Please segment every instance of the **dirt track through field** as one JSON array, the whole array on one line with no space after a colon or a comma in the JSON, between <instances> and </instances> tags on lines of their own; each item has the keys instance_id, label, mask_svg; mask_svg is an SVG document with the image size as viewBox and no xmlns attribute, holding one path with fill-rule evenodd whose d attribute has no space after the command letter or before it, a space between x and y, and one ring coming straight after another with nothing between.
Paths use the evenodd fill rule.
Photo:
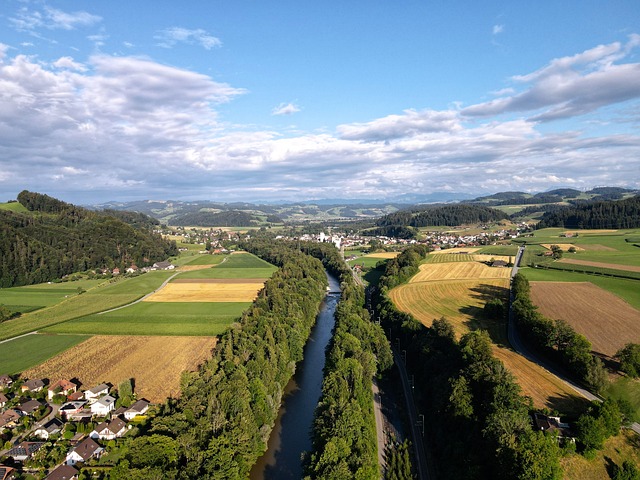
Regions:
<instances>
[{"instance_id":1,"label":"dirt track through field","mask_svg":"<svg viewBox=\"0 0 640 480\"><path fill-rule=\"evenodd\" d=\"M109 382L116 386L125 379L133 378L135 382L135 391L139 397L144 397L153 402L162 402L169 396L180 396L180 378L183 371L196 369L198 365L211 356L211 351L216 345L216 337L192 337L138 336L134 338L127 336L95 336L81 343L35 367L23 373L28 378L47 378L52 382L62 379L76 378L82 382L83 389L90 388L103 382Z\"/></svg>"},{"instance_id":2,"label":"dirt track through field","mask_svg":"<svg viewBox=\"0 0 640 480\"><path fill-rule=\"evenodd\" d=\"M640 343L640 312L615 295L587 282L572 283L568 282L531 282L531 294L532 300L539 308L542 313L549 318L566 320L579 333L585 336L591 343L594 351L607 355L612 356L628 342Z\"/></svg>"}]
</instances>

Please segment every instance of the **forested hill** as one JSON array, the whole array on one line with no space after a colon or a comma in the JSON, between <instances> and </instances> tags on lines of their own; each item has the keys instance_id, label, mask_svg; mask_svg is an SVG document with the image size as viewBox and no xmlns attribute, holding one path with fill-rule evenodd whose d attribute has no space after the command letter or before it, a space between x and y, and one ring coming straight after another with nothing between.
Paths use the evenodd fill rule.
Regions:
<instances>
[{"instance_id":1,"label":"forested hill","mask_svg":"<svg viewBox=\"0 0 640 480\"><path fill-rule=\"evenodd\" d=\"M232 211L212 212L191 212L180 215L171 220L171 225L182 226L210 226L233 227L255 226L259 223L259 219L253 215L243 211L231 210Z\"/></svg>"},{"instance_id":2,"label":"forested hill","mask_svg":"<svg viewBox=\"0 0 640 480\"><path fill-rule=\"evenodd\" d=\"M596 202L557 210L545 213L538 224L538 228L554 227L594 229L640 228L640 195L622 200Z\"/></svg>"},{"instance_id":3,"label":"forested hill","mask_svg":"<svg viewBox=\"0 0 640 480\"><path fill-rule=\"evenodd\" d=\"M175 242L170 242L151 232L149 227L158 222L139 214L129 214L117 213L118 219L109 212L93 212L38 193L22 191L17 200L31 212L25 214L0 209L0 287L25 285L54 280L68 274L94 268L124 268L134 263L138 266L146 266L178 253ZM130 221L132 225L122 220Z\"/></svg>"},{"instance_id":4,"label":"forested hill","mask_svg":"<svg viewBox=\"0 0 640 480\"><path fill-rule=\"evenodd\" d=\"M403 210L387 215L379 219L376 223L380 227L393 226L410 226L414 227L437 226L456 226L467 224L493 222L508 219L508 215L498 210L489 207L474 205L455 204L451 205L436 206L419 209Z\"/></svg>"}]
</instances>

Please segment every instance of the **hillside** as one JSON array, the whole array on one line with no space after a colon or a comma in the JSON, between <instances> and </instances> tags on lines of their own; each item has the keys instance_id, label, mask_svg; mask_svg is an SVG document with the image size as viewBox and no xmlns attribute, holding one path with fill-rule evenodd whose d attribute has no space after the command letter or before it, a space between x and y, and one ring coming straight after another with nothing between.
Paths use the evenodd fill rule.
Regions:
<instances>
[{"instance_id":1,"label":"hillside","mask_svg":"<svg viewBox=\"0 0 640 480\"><path fill-rule=\"evenodd\" d=\"M594 202L561 209L545 213L539 223L538 228L556 227L569 228L600 229L619 229L640 227L640 195L622 200Z\"/></svg>"},{"instance_id":2,"label":"hillside","mask_svg":"<svg viewBox=\"0 0 640 480\"><path fill-rule=\"evenodd\" d=\"M149 227L158 222L145 216L120 212L114 216L109 212L93 212L38 193L23 191L18 197L19 203L28 209L28 213L0 209L0 287L25 285L55 280L69 274L94 268L128 267L132 262L139 266L144 266L177 254L176 245L151 232Z\"/></svg>"},{"instance_id":3,"label":"hillside","mask_svg":"<svg viewBox=\"0 0 640 480\"><path fill-rule=\"evenodd\" d=\"M408 210L404 210L384 216L377 221L376 225L380 227L393 226L409 226L413 227L438 226L457 226L465 224L493 222L508 219L508 215L498 210L483 206L459 204L421 207Z\"/></svg>"}]
</instances>

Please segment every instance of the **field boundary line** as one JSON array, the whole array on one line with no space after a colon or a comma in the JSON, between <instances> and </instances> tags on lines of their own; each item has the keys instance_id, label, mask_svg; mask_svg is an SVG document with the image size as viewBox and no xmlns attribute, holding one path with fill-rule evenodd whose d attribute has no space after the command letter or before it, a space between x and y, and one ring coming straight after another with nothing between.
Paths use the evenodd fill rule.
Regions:
<instances>
[{"instance_id":1,"label":"field boundary line","mask_svg":"<svg viewBox=\"0 0 640 480\"><path fill-rule=\"evenodd\" d=\"M151 292L130 303L124 305L99 312L95 314L100 315L122 309L138 303L157 292L166 286L171 279L184 272L176 272L171 276L164 281L158 288Z\"/></svg>"}]
</instances>

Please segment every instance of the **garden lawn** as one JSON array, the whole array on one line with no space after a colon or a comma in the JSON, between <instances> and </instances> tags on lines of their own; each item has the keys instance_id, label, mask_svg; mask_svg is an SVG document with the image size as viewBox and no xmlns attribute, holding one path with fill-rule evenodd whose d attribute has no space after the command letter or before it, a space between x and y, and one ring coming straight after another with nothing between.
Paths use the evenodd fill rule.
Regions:
<instances>
[{"instance_id":1,"label":"garden lawn","mask_svg":"<svg viewBox=\"0 0 640 480\"><path fill-rule=\"evenodd\" d=\"M57 335L33 334L11 340L7 342L0 344L0 374L14 374L39 364L48 359L89 338L87 335Z\"/></svg>"},{"instance_id":2,"label":"garden lawn","mask_svg":"<svg viewBox=\"0 0 640 480\"><path fill-rule=\"evenodd\" d=\"M215 336L221 334L230 324L239 319L243 311L250 306L252 302L219 302L215 303L207 302L140 302L125 308L102 314L96 314L58 324L47 329L48 332L63 333L87 333L103 335L167 335L190 336Z\"/></svg>"}]
</instances>

